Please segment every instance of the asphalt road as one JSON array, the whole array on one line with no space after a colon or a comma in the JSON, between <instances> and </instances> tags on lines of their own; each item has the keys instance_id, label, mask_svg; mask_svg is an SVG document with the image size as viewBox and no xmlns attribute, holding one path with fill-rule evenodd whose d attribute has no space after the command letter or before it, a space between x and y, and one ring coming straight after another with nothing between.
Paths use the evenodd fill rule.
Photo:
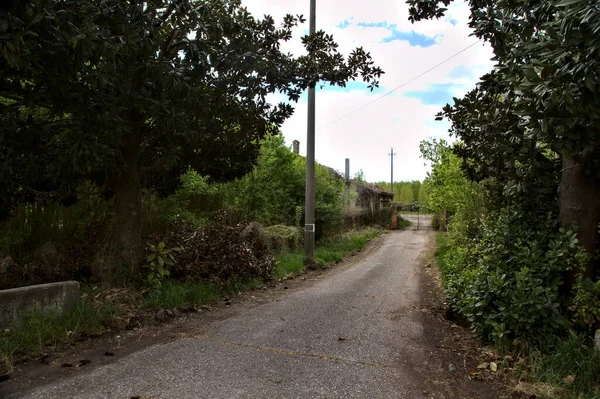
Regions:
<instances>
[{"instance_id":1,"label":"asphalt road","mask_svg":"<svg viewBox=\"0 0 600 399\"><path fill-rule=\"evenodd\" d=\"M92 369L83 374L51 383L28 393L27 398L322 398L422 398L426 383L413 364L427 356L427 347L423 343L424 327L411 310L419 302L419 274L423 260L420 256L432 238L429 228L418 231L408 230L390 233L357 261L347 263L315 282L274 300L211 323L200 334L163 344L158 344L126 356L114 363Z\"/></svg>"}]
</instances>

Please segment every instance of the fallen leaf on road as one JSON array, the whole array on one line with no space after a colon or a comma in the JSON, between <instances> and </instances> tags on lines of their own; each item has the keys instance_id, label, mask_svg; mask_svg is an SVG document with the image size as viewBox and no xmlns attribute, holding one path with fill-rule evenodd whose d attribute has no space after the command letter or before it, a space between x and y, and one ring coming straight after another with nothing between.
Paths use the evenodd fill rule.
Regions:
<instances>
[{"instance_id":1,"label":"fallen leaf on road","mask_svg":"<svg viewBox=\"0 0 600 399\"><path fill-rule=\"evenodd\" d=\"M86 365L90 363L91 363L91 361L87 359L84 359L80 360L76 366L77 367L81 367Z\"/></svg>"},{"instance_id":2,"label":"fallen leaf on road","mask_svg":"<svg viewBox=\"0 0 600 399\"><path fill-rule=\"evenodd\" d=\"M490 369L492 372L496 372L498 368L496 363L495 362L491 362L490 365Z\"/></svg>"},{"instance_id":3,"label":"fallen leaf on road","mask_svg":"<svg viewBox=\"0 0 600 399\"><path fill-rule=\"evenodd\" d=\"M567 385L571 385L575 380L575 376L573 375L569 375L563 379L563 383Z\"/></svg>"},{"instance_id":4,"label":"fallen leaf on road","mask_svg":"<svg viewBox=\"0 0 600 399\"><path fill-rule=\"evenodd\" d=\"M479 375L480 373L479 371L475 370L469 370L469 374L473 376Z\"/></svg>"},{"instance_id":5,"label":"fallen leaf on road","mask_svg":"<svg viewBox=\"0 0 600 399\"><path fill-rule=\"evenodd\" d=\"M487 369L490 365L490 363L486 362L484 363L482 363L477 366L478 369Z\"/></svg>"}]
</instances>

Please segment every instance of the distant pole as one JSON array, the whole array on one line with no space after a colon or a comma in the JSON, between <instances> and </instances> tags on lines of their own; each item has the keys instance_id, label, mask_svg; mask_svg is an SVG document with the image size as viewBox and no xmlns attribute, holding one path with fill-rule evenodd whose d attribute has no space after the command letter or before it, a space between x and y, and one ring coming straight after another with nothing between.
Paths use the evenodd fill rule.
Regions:
<instances>
[{"instance_id":1,"label":"distant pole","mask_svg":"<svg viewBox=\"0 0 600 399\"><path fill-rule=\"evenodd\" d=\"M387 154L391 156L391 191L393 195L394 193L394 179L393 175L394 167L394 156L398 154L395 154L394 152L394 148L392 148L390 154ZM393 201L393 196L392 199Z\"/></svg>"},{"instance_id":2,"label":"distant pole","mask_svg":"<svg viewBox=\"0 0 600 399\"><path fill-rule=\"evenodd\" d=\"M306 175L305 204L305 260L312 263L315 259L315 158L315 120L316 100L315 85L310 85L308 91L308 115L307 138ZM316 31L316 0L310 0L310 26L309 32L312 36Z\"/></svg>"}]
</instances>

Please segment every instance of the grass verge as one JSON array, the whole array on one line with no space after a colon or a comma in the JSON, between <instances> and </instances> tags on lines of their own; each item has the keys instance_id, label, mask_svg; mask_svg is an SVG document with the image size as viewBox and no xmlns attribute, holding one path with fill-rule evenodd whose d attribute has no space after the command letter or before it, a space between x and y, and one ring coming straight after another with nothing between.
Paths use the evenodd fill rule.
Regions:
<instances>
[{"instance_id":1,"label":"grass verge","mask_svg":"<svg viewBox=\"0 0 600 399\"><path fill-rule=\"evenodd\" d=\"M325 267L341 261L344 257L355 252L365 247L370 240L381 235L383 231L376 229L369 228L361 230L354 230L340 235L331 239L321 241L317 246L315 253L315 259L317 263ZM276 256L278 266L274 274L277 279L288 275L293 275L301 273L304 269L304 252L300 251L283 254Z\"/></svg>"},{"instance_id":2,"label":"grass verge","mask_svg":"<svg viewBox=\"0 0 600 399\"><path fill-rule=\"evenodd\" d=\"M595 350L591 341L575 334L571 335L558 343L547 355L543 355L536 351L530 355L531 371L534 382L533 386L536 390L537 397L545 398L586 399L600 398L599 376L600 372L600 356Z\"/></svg>"},{"instance_id":3,"label":"grass verge","mask_svg":"<svg viewBox=\"0 0 600 399\"><path fill-rule=\"evenodd\" d=\"M245 291L258 288L263 285L259 279L254 279L246 282L230 281L224 284L197 282L188 282L166 281L161 286L156 287L149 291L142 301L141 306L145 309L165 309L182 308L191 306L204 305L216 302L225 297Z\"/></svg>"},{"instance_id":4,"label":"grass verge","mask_svg":"<svg viewBox=\"0 0 600 399\"><path fill-rule=\"evenodd\" d=\"M23 315L18 322L13 324L6 329L0 332L0 374L10 373L15 359L21 355L41 352L45 347L68 342L72 342L84 336L98 336L107 330L107 326L114 326L121 310L111 304L97 305L86 299L82 299L70 310L62 313L34 311Z\"/></svg>"}]
</instances>

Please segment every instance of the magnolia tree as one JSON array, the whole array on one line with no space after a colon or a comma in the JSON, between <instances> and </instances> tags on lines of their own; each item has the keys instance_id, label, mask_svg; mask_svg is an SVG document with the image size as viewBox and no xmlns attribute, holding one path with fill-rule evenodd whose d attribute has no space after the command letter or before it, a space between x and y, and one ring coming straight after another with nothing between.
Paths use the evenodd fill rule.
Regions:
<instances>
[{"instance_id":1,"label":"magnolia tree","mask_svg":"<svg viewBox=\"0 0 600 399\"><path fill-rule=\"evenodd\" d=\"M490 43L493 48L497 64L493 72L483 77L479 87L444 110L443 115L451 120L453 133L459 137L464 145L457 153L470 160L470 170L476 178L492 177L517 182L511 186L522 192L536 184L535 174L539 171L539 178L554 172L558 177L558 197L559 219L563 224L576 226L578 240L590 255L585 275L592 277L597 276L596 257L600 208L600 102L600 9L597 1L587 0L484 1L470 0L471 15L470 24L476 36ZM441 17L452 0L408 0L411 21ZM522 173L531 174L529 179L522 179ZM554 169L557 160L560 164Z\"/></svg>"},{"instance_id":2,"label":"magnolia tree","mask_svg":"<svg viewBox=\"0 0 600 399\"><path fill-rule=\"evenodd\" d=\"M382 72L361 47L346 57L339 53L334 39L323 31L301 38L307 54L294 56L281 50L282 43L292 39L292 29L304 21L302 17L289 15L278 25L270 16L258 19L249 14L239 0L85 0L69 1L47 0L7 0L0 5L0 208L5 219L16 203L50 196L63 197L73 192L74 187L82 181L93 180L115 195L120 256L134 271L138 272L141 247L141 188L151 186L162 189L182 172L191 168L216 180L229 180L249 172L259 152L258 141L294 112L289 104L269 105L266 95L279 93L296 102L303 90L321 81L342 86L348 81L360 78L374 88Z\"/></svg>"}]
</instances>

